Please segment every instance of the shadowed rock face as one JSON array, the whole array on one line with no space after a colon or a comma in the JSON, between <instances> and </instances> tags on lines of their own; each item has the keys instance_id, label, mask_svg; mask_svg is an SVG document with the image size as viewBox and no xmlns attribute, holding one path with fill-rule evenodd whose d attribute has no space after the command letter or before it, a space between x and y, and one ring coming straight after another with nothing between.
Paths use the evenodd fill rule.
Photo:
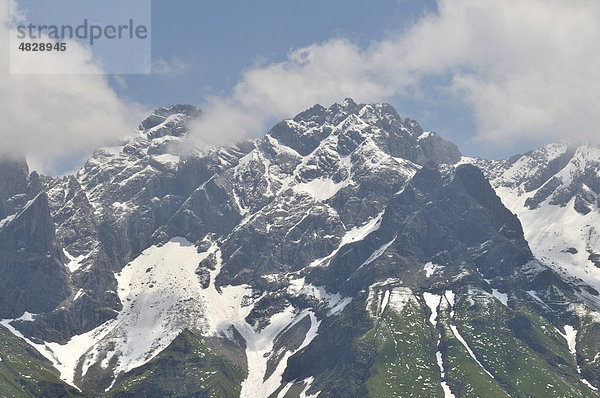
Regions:
<instances>
[{"instance_id":1,"label":"shadowed rock face","mask_svg":"<svg viewBox=\"0 0 600 398\"><path fill-rule=\"evenodd\" d=\"M0 206L5 213L0 226L0 296L0 317L5 318L18 317L26 311L33 313L41 313L53 310L70 292L67 274L63 266L64 258L55 240L55 229L48 204L48 199L45 192L38 193L39 178L35 172L29 175L27 165L24 160L10 160L4 157L0 163L0 172L2 176L0 184Z\"/></svg>"},{"instance_id":2,"label":"shadowed rock face","mask_svg":"<svg viewBox=\"0 0 600 398\"><path fill-rule=\"evenodd\" d=\"M351 296L375 282L389 278L400 278L406 285L423 289L428 287L433 279L424 276L423 265L430 262L445 268L445 279L450 279L465 271L480 278L508 277L533 259L519 222L515 215L506 209L479 169L470 165L463 165L449 172L441 172L435 165L429 164L420 169L401 192L390 199L382 215L379 229L360 241L350 244L332 258L328 268L312 272L309 279L314 284L332 286ZM367 262L380 247L385 247L386 256L381 256L375 261Z\"/></svg>"},{"instance_id":3,"label":"shadowed rock face","mask_svg":"<svg viewBox=\"0 0 600 398\"><path fill-rule=\"evenodd\" d=\"M19 202L24 200L25 193L27 185L27 178L29 173L27 164L24 159L14 159L13 157L5 155L0 155L0 220L15 212ZM17 198L13 196L18 195Z\"/></svg>"},{"instance_id":4,"label":"shadowed rock face","mask_svg":"<svg viewBox=\"0 0 600 398\"><path fill-rule=\"evenodd\" d=\"M25 192L29 170L26 162L24 158L17 158L7 155L0 155L0 171L2 178L0 181L0 198L5 200L16 194Z\"/></svg>"}]
</instances>

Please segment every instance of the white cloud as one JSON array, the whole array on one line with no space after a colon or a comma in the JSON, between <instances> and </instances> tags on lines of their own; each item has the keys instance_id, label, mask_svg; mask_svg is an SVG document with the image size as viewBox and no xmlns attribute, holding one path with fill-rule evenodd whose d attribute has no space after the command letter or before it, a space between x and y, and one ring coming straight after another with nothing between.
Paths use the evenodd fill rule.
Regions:
<instances>
[{"instance_id":1,"label":"white cloud","mask_svg":"<svg viewBox=\"0 0 600 398\"><path fill-rule=\"evenodd\" d=\"M229 96L211 98L204 107L204 117L195 127L196 134L204 141L221 142L242 136L262 133L268 120L290 116L317 102L326 105L349 96L359 101L379 101L400 95L413 95L425 87L425 97L436 95L426 89L434 81L463 101L472 109L478 129L477 139L496 145L507 145L520 140L550 140L565 136L578 140L594 140L600 121L600 54L597 47L600 40L600 3L595 0L574 0L569 2L553 0L439 0L437 12L426 15L409 28L363 48L344 39L334 39L289 52L286 61L254 67L246 71Z\"/></svg>"},{"instance_id":2,"label":"white cloud","mask_svg":"<svg viewBox=\"0 0 600 398\"><path fill-rule=\"evenodd\" d=\"M178 57L174 56L168 60L163 58L156 59L152 64L152 73L157 74L173 76L181 75L189 69L190 65Z\"/></svg>"},{"instance_id":3,"label":"white cloud","mask_svg":"<svg viewBox=\"0 0 600 398\"><path fill-rule=\"evenodd\" d=\"M140 106L134 103L128 103L119 98L109 85L105 75L82 75L78 74L66 75L24 75L10 74L8 62L0 64L0 97L2 101L0 108L0 151L5 152L26 154L31 164L40 171L51 173L65 166L65 158L72 162L74 156L88 154L94 148L132 133L143 114ZM76 71L84 65L88 67L96 67L92 62L90 53L73 43L69 43L69 57L60 57L55 53L47 53L37 58L35 62L61 63L62 67ZM9 1L3 0L0 10L0 50L4 55L9 53Z\"/></svg>"},{"instance_id":4,"label":"white cloud","mask_svg":"<svg viewBox=\"0 0 600 398\"><path fill-rule=\"evenodd\" d=\"M370 61L372 49L364 50L344 39L335 39L322 44L310 46L292 51L285 62L250 69L244 73L243 78L235 87L230 97L212 97L203 107L203 116L194 129L201 139L213 143L229 142L233 139L263 132L266 122L276 118L292 115L317 102L326 104L351 96L361 99L376 101L394 94L396 88L387 86L385 77L373 72L383 69L374 65L378 60Z\"/></svg>"},{"instance_id":5,"label":"white cloud","mask_svg":"<svg viewBox=\"0 0 600 398\"><path fill-rule=\"evenodd\" d=\"M600 92L600 53L597 48L600 37L600 5L597 1L577 0L573 1L511 0L504 1L446 0L439 3L439 15L431 15L419 22L402 40L410 67L425 73L449 73L451 77L451 89L473 109L479 130L478 139L499 144L521 139L548 140L566 136L578 140L595 140L595 130L600 124Z\"/></svg>"}]
</instances>

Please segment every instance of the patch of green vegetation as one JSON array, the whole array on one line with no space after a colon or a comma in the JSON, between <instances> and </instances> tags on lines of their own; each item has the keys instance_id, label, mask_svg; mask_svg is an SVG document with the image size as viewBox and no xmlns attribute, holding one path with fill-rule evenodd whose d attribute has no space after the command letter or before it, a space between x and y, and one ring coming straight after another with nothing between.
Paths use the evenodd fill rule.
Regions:
<instances>
[{"instance_id":1,"label":"patch of green vegetation","mask_svg":"<svg viewBox=\"0 0 600 398\"><path fill-rule=\"evenodd\" d=\"M600 323L592 315L587 315L580 318L580 330L578 331L576 348L578 357L580 361L581 371L583 377L590 382L596 385L600 385Z\"/></svg>"},{"instance_id":2,"label":"patch of green vegetation","mask_svg":"<svg viewBox=\"0 0 600 398\"><path fill-rule=\"evenodd\" d=\"M463 345L456 337L449 326L451 321L450 316L450 309L439 310L439 316L442 327L440 350L442 354L447 381L452 391L457 397L472 398L486 397L487 398L506 398L508 394L504 392L495 379L489 376L471 356Z\"/></svg>"},{"instance_id":3,"label":"patch of green vegetation","mask_svg":"<svg viewBox=\"0 0 600 398\"><path fill-rule=\"evenodd\" d=\"M551 396L570 397L592 397L597 396L579 380L574 362L569 360L570 356L564 340L546 320L530 311L525 303L518 304L513 311L482 291L471 290L469 294L462 294L456 305L456 314L453 321L468 344L484 367L492 374L497 382L512 397L547 397Z\"/></svg>"},{"instance_id":4,"label":"patch of green vegetation","mask_svg":"<svg viewBox=\"0 0 600 398\"><path fill-rule=\"evenodd\" d=\"M525 316L531 323L531 327L524 330L523 334L519 337L523 340L552 367L560 374L568 378L572 381L576 381L580 379L577 373L575 359L569 350L567 341L551 323L537 312L533 311L530 307L523 302L517 301L514 310L518 316ZM560 333L565 333L564 328Z\"/></svg>"},{"instance_id":5,"label":"patch of green vegetation","mask_svg":"<svg viewBox=\"0 0 600 398\"><path fill-rule=\"evenodd\" d=\"M368 395L374 397L443 397L443 391L440 385L440 372L435 359L436 345L437 340L432 337L433 332L426 320L426 315L419 304L411 300L402 309L399 314L395 309L388 306L377 320L374 328L367 333L362 339L370 339L376 342L377 354L370 369L370 375L366 382Z\"/></svg>"},{"instance_id":6,"label":"patch of green vegetation","mask_svg":"<svg viewBox=\"0 0 600 398\"><path fill-rule=\"evenodd\" d=\"M198 337L186 329L164 350L149 362L129 372L123 376L109 393L109 397L236 397L240 395L240 386L245 374L243 370L226 359L217 355L205 346Z\"/></svg>"},{"instance_id":7,"label":"patch of green vegetation","mask_svg":"<svg viewBox=\"0 0 600 398\"><path fill-rule=\"evenodd\" d=\"M50 362L25 342L12 334L9 330L0 325L0 397L76 397L81 396L79 392L59 379L59 373Z\"/></svg>"}]
</instances>

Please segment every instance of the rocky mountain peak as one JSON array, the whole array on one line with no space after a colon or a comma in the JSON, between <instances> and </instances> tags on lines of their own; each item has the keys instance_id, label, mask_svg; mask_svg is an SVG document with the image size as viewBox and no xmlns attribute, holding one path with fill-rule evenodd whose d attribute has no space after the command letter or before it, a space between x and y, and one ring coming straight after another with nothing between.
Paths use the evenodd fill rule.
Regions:
<instances>
[{"instance_id":1,"label":"rocky mountain peak","mask_svg":"<svg viewBox=\"0 0 600 398\"><path fill-rule=\"evenodd\" d=\"M367 139L375 143L378 148L389 156L403 158L421 165L430 160L438 164L457 162L462 157L456 145L444 140L434 132L425 132L417 122L408 118L402 119L396 110L390 105L385 103L367 104L356 104L352 99L348 98L327 108L318 104L290 119L282 121L272 128L268 135L294 150L302 156L306 156L312 152L326 139L331 135L335 136L342 147L355 148Z\"/></svg>"},{"instance_id":2,"label":"rocky mountain peak","mask_svg":"<svg viewBox=\"0 0 600 398\"><path fill-rule=\"evenodd\" d=\"M29 173L29 169L26 161L24 157L15 157L7 155L0 155L0 176L3 176L0 179L0 202L16 194L24 191L27 184L27 180Z\"/></svg>"},{"instance_id":3,"label":"rocky mountain peak","mask_svg":"<svg viewBox=\"0 0 600 398\"><path fill-rule=\"evenodd\" d=\"M177 104L172 106L156 108L147 118L142 121L138 127L138 132L146 136L150 139L159 138L168 135L179 137L185 135L188 131L187 126L187 122L192 119L197 118L201 113L200 109L193 105L188 105Z\"/></svg>"}]
</instances>

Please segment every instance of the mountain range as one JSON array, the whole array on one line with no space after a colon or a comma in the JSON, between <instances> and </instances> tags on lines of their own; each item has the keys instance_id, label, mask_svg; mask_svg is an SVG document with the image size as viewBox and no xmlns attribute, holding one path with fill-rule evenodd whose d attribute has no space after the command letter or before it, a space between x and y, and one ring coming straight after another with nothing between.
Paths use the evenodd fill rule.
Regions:
<instances>
[{"instance_id":1,"label":"mountain range","mask_svg":"<svg viewBox=\"0 0 600 398\"><path fill-rule=\"evenodd\" d=\"M574 146L562 141L501 161L464 157L455 145L400 114L389 104L358 104L349 98L328 108L317 105L275 125L265 136L222 146L191 147L189 123L203 114L191 104L158 108L142 122L130 138L109 147L98 148L75 175L50 177L31 172L23 157L2 156L0 164L0 396L175 397L597 397L600 380L600 248L596 226L600 226L600 148L590 145Z\"/></svg>"}]
</instances>

